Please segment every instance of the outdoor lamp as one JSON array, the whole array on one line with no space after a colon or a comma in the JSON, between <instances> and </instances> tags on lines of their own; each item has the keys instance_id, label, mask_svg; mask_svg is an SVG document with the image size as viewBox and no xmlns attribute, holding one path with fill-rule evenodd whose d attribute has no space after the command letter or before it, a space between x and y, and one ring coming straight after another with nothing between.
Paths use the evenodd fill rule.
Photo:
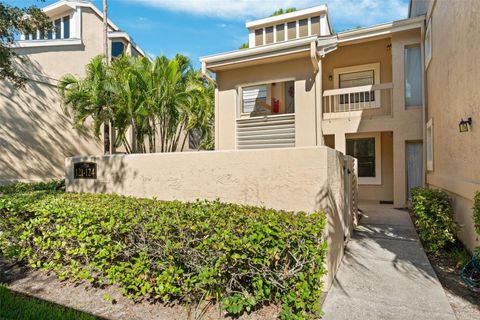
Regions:
<instances>
[{"instance_id":1,"label":"outdoor lamp","mask_svg":"<svg viewBox=\"0 0 480 320\"><path fill-rule=\"evenodd\" d=\"M459 130L461 133L464 132L468 132L469 130L469 126L473 125L472 124L472 119L470 116L467 120L463 120L463 117L461 120L459 124Z\"/></svg>"}]
</instances>

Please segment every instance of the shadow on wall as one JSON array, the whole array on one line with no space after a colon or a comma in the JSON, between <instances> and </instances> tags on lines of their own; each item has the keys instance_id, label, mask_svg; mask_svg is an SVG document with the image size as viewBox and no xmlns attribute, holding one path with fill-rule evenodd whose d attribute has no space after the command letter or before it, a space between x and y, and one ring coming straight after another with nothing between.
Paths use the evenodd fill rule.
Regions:
<instances>
[{"instance_id":1,"label":"shadow on wall","mask_svg":"<svg viewBox=\"0 0 480 320\"><path fill-rule=\"evenodd\" d=\"M101 143L90 134L88 129L81 131L74 129L71 120L64 115L56 86L38 81L28 80L23 89L19 89L4 81L2 83L2 90L0 94L0 150L0 184L21 180L45 180L63 177L65 157L86 154L95 154L101 151ZM44 75L41 67L26 57L22 69L29 74Z\"/></svg>"}]
</instances>

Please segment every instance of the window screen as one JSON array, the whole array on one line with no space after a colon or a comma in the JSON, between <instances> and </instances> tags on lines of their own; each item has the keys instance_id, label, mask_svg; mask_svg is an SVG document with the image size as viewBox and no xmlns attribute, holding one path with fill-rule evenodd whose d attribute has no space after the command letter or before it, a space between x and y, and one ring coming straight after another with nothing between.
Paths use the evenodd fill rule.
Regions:
<instances>
[{"instance_id":1,"label":"window screen","mask_svg":"<svg viewBox=\"0 0 480 320\"><path fill-rule=\"evenodd\" d=\"M263 29L258 29L256 30L255 31L255 46L263 45Z\"/></svg>"},{"instance_id":2,"label":"window screen","mask_svg":"<svg viewBox=\"0 0 480 320\"><path fill-rule=\"evenodd\" d=\"M339 75L339 88L346 88L370 85L374 84L374 70L366 70L362 71L348 73L344 73ZM374 101L375 97L375 93L373 91L369 92L355 93L348 94L344 94L340 95L340 103L353 103Z\"/></svg>"},{"instance_id":3,"label":"window screen","mask_svg":"<svg viewBox=\"0 0 480 320\"><path fill-rule=\"evenodd\" d=\"M366 138L364 139L346 139L346 154L352 156L358 159L358 177L376 177L375 150L375 138Z\"/></svg>"},{"instance_id":4,"label":"window screen","mask_svg":"<svg viewBox=\"0 0 480 320\"><path fill-rule=\"evenodd\" d=\"M283 24L281 24L276 26L276 40L277 42L286 40L285 39L285 25Z\"/></svg>"},{"instance_id":5,"label":"window screen","mask_svg":"<svg viewBox=\"0 0 480 320\"><path fill-rule=\"evenodd\" d=\"M299 36L302 37L308 36L308 19L302 19L304 20L299 20Z\"/></svg>"},{"instance_id":6,"label":"window screen","mask_svg":"<svg viewBox=\"0 0 480 320\"><path fill-rule=\"evenodd\" d=\"M320 17L318 16L316 17L312 17L311 20L311 34L314 35L320 35Z\"/></svg>"},{"instance_id":7,"label":"window screen","mask_svg":"<svg viewBox=\"0 0 480 320\"><path fill-rule=\"evenodd\" d=\"M242 113L250 113L259 109L260 108L259 101L262 101L266 103L267 99L267 85L262 85L258 86L247 87L243 88L243 102Z\"/></svg>"},{"instance_id":8,"label":"window screen","mask_svg":"<svg viewBox=\"0 0 480 320\"><path fill-rule=\"evenodd\" d=\"M292 21L294 22L290 22L287 24L288 34L288 40L295 39L296 37L296 21Z\"/></svg>"},{"instance_id":9,"label":"window screen","mask_svg":"<svg viewBox=\"0 0 480 320\"><path fill-rule=\"evenodd\" d=\"M270 44L273 43L273 27L274 26L265 28L265 32L266 32L265 38L266 44Z\"/></svg>"},{"instance_id":10,"label":"window screen","mask_svg":"<svg viewBox=\"0 0 480 320\"><path fill-rule=\"evenodd\" d=\"M54 21L55 33L55 38L57 39L61 39L61 19L58 19Z\"/></svg>"}]
</instances>

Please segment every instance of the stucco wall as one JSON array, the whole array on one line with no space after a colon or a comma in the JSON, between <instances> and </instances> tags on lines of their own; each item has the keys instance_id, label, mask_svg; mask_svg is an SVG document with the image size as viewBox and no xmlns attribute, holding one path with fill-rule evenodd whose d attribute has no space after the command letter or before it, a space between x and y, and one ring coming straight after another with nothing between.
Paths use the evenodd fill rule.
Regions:
<instances>
[{"instance_id":1,"label":"stucco wall","mask_svg":"<svg viewBox=\"0 0 480 320\"><path fill-rule=\"evenodd\" d=\"M453 198L457 220L465 226L459 236L470 249L480 244L473 227L472 210L474 192L480 190L480 171L478 163L478 152L480 148L480 92L479 88L480 78L480 2L475 0L465 0L463 1L437 1L432 12L432 58L426 72L426 79L428 98L428 104L426 121L433 118L434 152L433 171L427 173L427 182L432 186L441 188L450 192ZM472 116L473 123L469 132L460 133L458 125L461 120Z\"/></svg>"},{"instance_id":2,"label":"stucco wall","mask_svg":"<svg viewBox=\"0 0 480 320\"><path fill-rule=\"evenodd\" d=\"M345 214L344 156L335 150L325 147L313 147L309 148L288 148L284 149L174 153L166 154L122 155L66 158L66 176L67 190L77 192L103 192L171 200L193 201L197 199L220 199L220 201L262 206L285 210L312 212L318 210L323 210L328 214L327 227L329 246L327 289L331 282L343 255L345 228L347 221ZM97 180L73 179L73 163L82 161L97 162ZM348 210L348 220L354 219ZM348 225L352 228L353 224L351 220Z\"/></svg>"},{"instance_id":3,"label":"stucco wall","mask_svg":"<svg viewBox=\"0 0 480 320\"><path fill-rule=\"evenodd\" d=\"M83 76L85 72L85 65L95 56L102 52L102 22L99 18L91 9L82 8L82 44L70 46L18 48L17 53L25 59L17 67L29 78L24 89L15 88L5 81L1 82L0 99L0 184L16 181L35 181L62 178L65 157L83 154L97 154L102 153L102 143L92 137L88 128L83 133L73 128L72 122L64 115L56 86L57 80L67 73Z\"/></svg>"},{"instance_id":4,"label":"stucco wall","mask_svg":"<svg viewBox=\"0 0 480 320\"><path fill-rule=\"evenodd\" d=\"M403 207L407 206L406 189L406 168L405 147L406 141L423 141L423 107L406 109L405 105L404 60L404 52L405 46L420 43L420 29L393 33L390 38L364 43L354 43L350 45L341 47L326 56L322 67L324 88L333 88L333 81L328 79L329 75L333 75L333 68L380 62L381 82L393 82L392 99L392 114L387 116L380 116L374 117L362 116L323 120L321 127L324 135L335 135L335 149L345 153L345 136L349 134L382 132L382 143L385 138L384 134L394 134L392 138L386 141L387 145L393 151L392 155L384 154L388 157L393 157L393 164L385 163L385 170L392 168L390 172L382 172L382 179L386 177L385 181L387 188L359 185L359 195L362 199L371 200L394 200L394 207ZM384 153L389 152L382 147L382 158ZM391 192L391 185L393 185L393 196ZM382 160L382 171L384 168ZM391 44L390 48L386 47Z\"/></svg>"},{"instance_id":5,"label":"stucco wall","mask_svg":"<svg viewBox=\"0 0 480 320\"><path fill-rule=\"evenodd\" d=\"M295 80L295 145L299 147L320 145L322 143L317 141L317 122L316 99L319 89L316 89L315 82L316 75L309 57L275 63L271 63L222 71L217 72L218 92L217 98L216 131L217 137L216 150L231 150L235 149L235 125L237 109L239 108L240 99L237 93L237 88L249 85L276 82L288 80Z\"/></svg>"}]
</instances>

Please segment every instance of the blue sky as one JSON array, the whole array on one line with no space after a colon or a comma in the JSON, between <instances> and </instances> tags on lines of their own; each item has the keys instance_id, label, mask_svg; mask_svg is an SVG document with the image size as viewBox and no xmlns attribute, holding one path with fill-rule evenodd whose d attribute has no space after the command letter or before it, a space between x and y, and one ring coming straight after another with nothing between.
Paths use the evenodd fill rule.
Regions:
<instances>
[{"instance_id":1,"label":"blue sky","mask_svg":"<svg viewBox=\"0 0 480 320\"><path fill-rule=\"evenodd\" d=\"M268 16L278 8L294 7L301 9L327 3L332 26L336 32L360 26L366 26L406 18L407 16L408 0L254 0L109 0L109 17L119 27L130 34L138 45L151 55L155 56L163 53L170 57L177 53L181 53L190 57L193 63L198 67L198 57L237 49L243 42L247 42L248 35L244 25L246 21ZM0 0L12 5L25 6L32 4L42 6L56 2L55 0L48 0L44 2L33 0ZM101 10L102 0L94 0L93 3Z\"/></svg>"}]
</instances>

